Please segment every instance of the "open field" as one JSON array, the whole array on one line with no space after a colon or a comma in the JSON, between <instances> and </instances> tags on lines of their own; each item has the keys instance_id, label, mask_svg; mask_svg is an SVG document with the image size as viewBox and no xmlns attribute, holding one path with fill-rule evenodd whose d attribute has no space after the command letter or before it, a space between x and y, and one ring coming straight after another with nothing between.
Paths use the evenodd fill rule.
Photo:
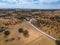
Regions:
<instances>
[{"instance_id":1,"label":"open field","mask_svg":"<svg viewBox=\"0 0 60 45\"><path fill-rule=\"evenodd\" d=\"M10 31L10 35L7 37L4 36L4 32L0 33L0 45L34 45L32 44L37 45L42 45L40 44L44 45L51 45L49 44L54 45L56 45L54 41L52 39L52 41L48 38L39 32L28 23L27 22L23 22L15 25L11 25L7 26L12 29L8 30ZM25 37L23 34L18 32L19 27L20 28L24 28L22 29L30 31L29 32L29 37ZM13 38L15 39L11 41L11 38ZM49 41L52 43L47 43ZM9 41L6 41L7 40ZM45 42L45 40L46 40L46 41ZM40 42L41 42L42 43L40 43Z\"/></svg>"},{"instance_id":2,"label":"open field","mask_svg":"<svg viewBox=\"0 0 60 45\"><path fill-rule=\"evenodd\" d=\"M9 28L10 28L12 29L8 31L10 31L10 35L8 37L4 37L4 32L0 33L0 45L25 45L39 37L43 35L39 32L35 30L37 29L35 29L28 24L27 24L24 22L19 24L9 26ZM29 37L24 37L23 34L19 33L18 30L19 28L23 28L24 30L28 30L29 32ZM12 38L15 38L15 40L13 41L11 41L6 42L4 41L8 39L9 40ZM20 37L20 39L17 38Z\"/></svg>"},{"instance_id":3,"label":"open field","mask_svg":"<svg viewBox=\"0 0 60 45\"><path fill-rule=\"evenodd\" d=\"M37 40L29 44L30 45L58 45L54 42L56 41L54 41L49 38L45 36L42 36L41 39L37 39Z\"/></svg>"},{"instance_id":4,"label":"open field","mask_svg":"<svg viewBox=\"0 0 60 45\"><path fill-rule=\"evenodd\" d=\"M38 31L36 30L38 29L36 29L37 28L44 32L49 35L57 39L58 40L60 40L60 10L40 10L42 11L38 10L27 10L29 11L25 10L21 10L19 11L13 10L7 10L3 11L0 11L0 45L56 45L56 41L55 41L51 39L45 35ZM5 33L5 31L9 31L10 33L10 34L6 36ZM24 30L22 32L18 32L20 31L18 30L22 28ZM25 33L26 35L26 32L23 32L25 31L27 30L28 35L27 36L23 34ZM37 27L35 28L32 25L30 25L32 24L35 26L35 27ZM30 24L27 22L31 22L31 23L31 24Z\"/></svg>"}]
</instances>

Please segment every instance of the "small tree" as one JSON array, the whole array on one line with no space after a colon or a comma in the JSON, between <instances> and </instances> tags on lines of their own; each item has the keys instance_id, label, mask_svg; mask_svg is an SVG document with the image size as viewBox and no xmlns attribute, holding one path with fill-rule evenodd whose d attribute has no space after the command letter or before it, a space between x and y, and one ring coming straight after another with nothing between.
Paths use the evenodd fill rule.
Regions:
<instances>
[{"instance_id":1,"label":"small tree","mask_svg":"<svg viewBox=\"0 0 60 45\"><path fill-rule=\"evenodd\" d=\"M16 19L21 19L22 21L27 17L24 16L20 16Z\"/></svg>"},{"instance_id":2,"label":"small tree","mask_svg":"<svg viewBox=\"0 0 60 45\"><path fill-rule=\"evenodd\" d=\"M23 33L24 36L27 37L29 36L29 31L27 30L26 29Z\"/></svg>"},{"instance_id":3,"label":"small tree","mask_svg":"<svg viewBox=\"0 0 60 45\"><path fill-rule=\"evenodd\" d=\"M23 31L23 28L19 28L18 31L20 33L24 32Z\"/></svg>"},{"instance_id":4,"label":"small tree","mask_svg":"<svg viewBox=\"0 0 60 45\"><path fill-rule=\"evenodd\" d=\"M8 31L6 31L4 32L5 36L7 36L11 33Z\"/></svg>"}]
</instances>

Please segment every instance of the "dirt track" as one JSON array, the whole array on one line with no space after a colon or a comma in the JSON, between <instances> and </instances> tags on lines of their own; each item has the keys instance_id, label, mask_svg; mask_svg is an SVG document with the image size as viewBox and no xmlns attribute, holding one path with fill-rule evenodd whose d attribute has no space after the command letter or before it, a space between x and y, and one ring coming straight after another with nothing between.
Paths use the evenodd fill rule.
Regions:
<instances>
[{"instance_id":1,"label":"dirt track","mask_svg":"<svg viewBox=\"0 0 60 45\"><path fill-rule=\"evenodd\" d=\"M10 26L9 27L13 29L9 30L11 34L6 38L5 38L3 33L0 33L0 45L55 45L55 42L42 34L39 32L29 24L25 22L22 23ZM18 28L23 28L24 30L28 30L29 32L29 37L24 37L23 34L22 34L18 32ZM10 39L9 40L12 38L16 38L12 41L5 42L6 39ZM20 37L20 39L17 38Z\"/></svg>"}]
</instances>

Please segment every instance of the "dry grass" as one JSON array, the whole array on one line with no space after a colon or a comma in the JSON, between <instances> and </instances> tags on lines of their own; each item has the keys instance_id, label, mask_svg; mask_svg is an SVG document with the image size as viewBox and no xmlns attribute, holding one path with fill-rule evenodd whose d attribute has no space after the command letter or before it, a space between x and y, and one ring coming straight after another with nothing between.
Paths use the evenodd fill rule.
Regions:
<instances>
[{"instance_id":1,"label":"dry grass","mask_svg":"<svg viewBox=\"0 0 60 45\"><path fill-rule=\"evenodd\" d=\"M56 18L52 19L49 18L51 17L55 17L55 15L50 15L52 16L48 15L43 15L41 16L36 17L38 18L35 17L36 20L37 18L37 21L40 21L38 24L38 22L34 22L37 24L34 24L35 26L40 25L38 26L40 27L37 28L42 29L42 31L43 31L57 39L60 39L60 23L56 21L58 20ZM42 24L42 22L39 20L41 20L45 22ZM41 22L41 24L39 25L40 22ZM59 17L59 16L58 15L58 17ZM48 18L47 19L47 17L48 17Z\"/></svg>"},{"instance_id":2,"label":"dry grass","mask_svg":"<svg viewBox=\"0 0 60 45\"><path fill-rule=\"evenodd\" d=\"M36 31L36 29L33 28L32 26L24 22L15 25L11 25L7 27L12 28L11 30L8 31L10 32L10 35L7 36L7 37L4 37L4 32L0 33L0 45L26 45L32 41L41 36L42 34L40 32ZM20 33L18 31L19 28L23 28L24 30L28 30L29 31L29 37L24 37L24 35L22 33ZM10 39L14 38L14 40L12 41ZM20 37L20 38L19 37ZM18 39L19 38L19 39Z\"/></svg>"}]
</instances>

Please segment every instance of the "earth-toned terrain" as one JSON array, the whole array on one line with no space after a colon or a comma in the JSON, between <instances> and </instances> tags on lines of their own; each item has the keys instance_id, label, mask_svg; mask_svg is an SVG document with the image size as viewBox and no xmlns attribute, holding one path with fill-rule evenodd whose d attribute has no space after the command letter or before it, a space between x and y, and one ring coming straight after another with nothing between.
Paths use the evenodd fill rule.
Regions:
<instances>
[{"instance_id":1,"label":"earth-toned terrain","mask_svg":"<svg viewBox=\"0 0 60 45\"><path fill-rule=\"evenodd\" d=\"M38 15L34 16L35 21L32 21L32 22L35 26L43 31L53 37L57 39L58 40L60 40L60 15L55 14L55 15L50 14L52 15L48 14L49 15L43 14Z\"/></svg>"},{"instance_id":2,"label":"earth-toned terrain","mask_svg":"<svg viewBox=\"0 0 60 45\"><path fill-rule=\"evenodd\" d=\"M56 45L55 41L50 40L50 39L39 32L33 27L29 23L26 22L18 23L18 24L16 23L16 24L13 24L11 25L12 24L9 25L4 27L4 28L6 28L3 32L0 32L0 45L39 45L40 44L41 45L41 44L43 45L46 44L46 45L50 45L51 44L51 45ZM28 30L29 31L29 35L27 37L23 35L23 33L21 33L18 31L19 28L23 28L24 30ZM7 31L11 32L9 33L9 35L5 35L5 33ZM47 43L48 41L52 43ZM47 40L44 42L44 40ZM8 27L7 29L6 27ZM38 41L40 41L38 42ZM44 44L43 43L44 42ZM12 22L13 23L13 22ZM48 38L48 39L47 38ZM40 42L41 42L41 43Z\"/></svg>"},{"instance_id":3,"label":"earth-toned terrain","mask_svg":"<svg viewBox=\"0 0 60 45\"><path fill-rule=\"evenodd\" d=\"M35 28L31 25L32 23L35 27L36 27L45 33L57 39L58 40L60 40L60 10L3 10L1 11L0 12L0 45L57 45L56 41L43 34L40 32ZM31 22L31 24L30 23L28 22Z\"/></svg>"}]
</instances>

